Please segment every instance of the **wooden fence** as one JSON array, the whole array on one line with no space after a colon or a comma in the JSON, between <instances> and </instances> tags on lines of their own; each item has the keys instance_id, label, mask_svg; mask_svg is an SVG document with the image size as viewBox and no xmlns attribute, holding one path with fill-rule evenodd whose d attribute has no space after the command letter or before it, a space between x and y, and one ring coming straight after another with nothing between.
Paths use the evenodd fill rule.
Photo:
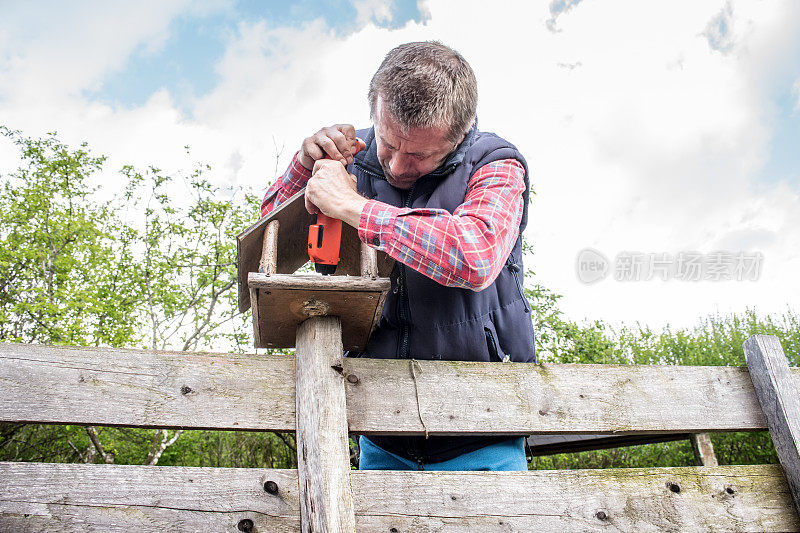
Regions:
<instances>
[{"instance_id":1,"label":"wooden fence","mask_svg":"<svg viewBox=\"0 0 800 533\"><path fill-rule=\"evenodd\" d=\"M347 359L327 370L344 390L347 431L360 434L435 435L592 433L614 435L771 430L783 465L733 466L516 472L435 472L347 471L344 478L322 480L322 486L345 484L357 531L409 532L414 531L799 531L800 523L792 498L798 454L798 369L790 369L775 337L754 336L745 343L750 373L747 368L658 366L572 365ZM296 408L295 358L279 356L181 353L0 344L0 421L162 428L293 431L303 424ZM0 463L0 531L166 530L189 531L334 531L340 523L331 513L330 495L313 495L313 469L285 470L69 464ZM317 454L323 464L329 442L298 431L299 453ZM300 518L310 500L324 506ZM758 400L763 396L769 404L763 411ZM305 352L299 333L298 356Z\"/></svg>"}]
</instances>

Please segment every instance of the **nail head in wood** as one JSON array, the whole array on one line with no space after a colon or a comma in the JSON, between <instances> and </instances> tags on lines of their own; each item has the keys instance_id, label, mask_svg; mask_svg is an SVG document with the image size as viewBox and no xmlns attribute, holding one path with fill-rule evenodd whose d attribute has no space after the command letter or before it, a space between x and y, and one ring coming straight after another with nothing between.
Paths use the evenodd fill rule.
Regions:
<instances>
[{"instance_id":1,"label":"nail head in wood","mask_svg":"<svg viewBox=\"0 0 800 533\"><path fill-rule=\"evenodd\" d=\"M264 490L268 493L273 495L277 495L279 490L277 483L275 481L269 480L264 483Z\"/></svg>"},{"instance_id":2,"label":"nail head in wood","mask_svg":"<svg viewBox=\"0 0 800 533\"><path fill-rule=\"evenodd\" d=\"M311 317L324 316L330 313L330 305L326 302L318 300L311 298L313 299L308 300L303 304L302 311L305 316Z\"/></svg>"}]
</instances>

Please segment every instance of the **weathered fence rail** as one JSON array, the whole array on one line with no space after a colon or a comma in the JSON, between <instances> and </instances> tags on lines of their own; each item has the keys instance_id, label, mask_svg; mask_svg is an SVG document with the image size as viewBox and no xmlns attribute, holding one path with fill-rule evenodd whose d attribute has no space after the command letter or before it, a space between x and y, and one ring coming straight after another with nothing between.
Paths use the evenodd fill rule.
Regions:
<instances>
[{"instance_id":1,"label":"weathered fence rail","mask_svg":"<svg viewBox=\"0 0 800 533\"><path fill-rule=\"evenodd\" d=\"M687 531L798 531L800 527L786 482L778 465L746 466L514 472L470 472L462 473L353 471L352 484L357 531L399 532L618 531L634 532ZM0 529L7 531L80 531L93 528L105 531L235 531L243 521L252 520L252 531L295 532L301 528L297 470L287 470L21 463L0 463L3 490L0 494ZM263 488L268 481L274 481L273 494Z\"/></svg>"},{"instance_id":2,"label":"weathered fence rail","mask_svg":"<svg viewBox=\"0 0 800 533\"><path fill-rule=\"evenodd\" d=\"M780 429L766 419L746 368L419 362L413 373L409 361L349 359L340 362L349 432L392 434L538 434L588 433L624 435L770 429L773 434ZM673 531L798 531L800 524L786 477L778 465L514 472L353 472L349 473L356 531L548 531L552 530ZM145 427L248 430L296 430L294 358L277 356L198 354L0 344L0 421ZM66 531L102 530L297 531L308 517L301 519L302 498L296 470L283 470L20 463L0 463L0 530L27 531L51 530ZM781 374L781 405L797 402L798 369ZM778 360L772 347L765 356Z\"/></svg>"},{"instance_id":3,"label":"weathered fence rail","mask_svg":"<svg viewBox=\"0 0 800 533\"><path fill-rule=\"evenodd\" d=\"M598 433L619 434L757 430L768 428L746 367L701 367L498 363L418 362L415 384L408 360L344 359L343 364L349 431L366 434L424 434L423 420L430 434L505 433L512 434L553 433ZM61 347L0 343L0 421L164 428L295 431L295 358L284 356L176 353L129 350ZM795 383L800 382L800 369L791 369ZM453 394L460 390L470 394Z\"/></svg>"}]
</instances>

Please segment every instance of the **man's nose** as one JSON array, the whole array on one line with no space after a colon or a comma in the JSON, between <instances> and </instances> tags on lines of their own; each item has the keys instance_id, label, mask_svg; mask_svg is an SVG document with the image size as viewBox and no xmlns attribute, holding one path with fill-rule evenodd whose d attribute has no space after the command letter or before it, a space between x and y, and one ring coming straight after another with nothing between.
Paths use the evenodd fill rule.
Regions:
<instances>
[{"instance_id":1,"label":"man's nose","mask_svg":"<svg viewBox=\"0 0 800 533\"><path fill-rule=\"evenodd\" d=\"M401 176L407 171L408 167L408 162L407 158L399 154L394 154L390 161L390 170L393 176Z\"/></svg>"}]
</instances>

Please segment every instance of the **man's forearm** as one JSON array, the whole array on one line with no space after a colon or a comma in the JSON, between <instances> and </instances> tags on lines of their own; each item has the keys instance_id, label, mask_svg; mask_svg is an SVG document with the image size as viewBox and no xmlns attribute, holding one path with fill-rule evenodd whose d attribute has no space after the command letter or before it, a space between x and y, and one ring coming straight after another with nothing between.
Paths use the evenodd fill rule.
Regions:
<instances>
[{"instance_id":1,"label":"man's forearm","mask_svg":"<svg viewBox=\"0 0 800 533\"><path fill-rule=\"evenodd\" d=\"M289 166L284 174L280 177L269 187L261 204L261 217L266 216L299 191L305 186L311 175L311 171L301 165L297 157L296 153Z\"/></svg>"},{"instance_id":2,"label":"man's forearm","mask_svg":"<svg viewBox=\"0 0 800 533\"><path fill-rule=\"evenodd\" d=\"M488 164L473 175L464 203L452 214L442 209L403 209L361 197L354 191L347 192L341 186L329 191L323 190L328 182L323 179L315 183L322 189L317 192L317 199L331 215L358 229L361 240L444 285L479 290L491 284L497 276L517 238L523 208L521 194L524 189L524 169L513 159ZM262 204L262 216L266 215L308 184L312 172L302 166L295 157L284 175L269 188Z\"/></svg>"},{"instance_id":3,"label":"man's forearm","mask_svg":"<svg viewBox=\"0 0 800 533\"><path fill-rule=\"evenodd\" d=\"M488 286L496 279L517 239L523 210L524 170L516 160L505 160L483 166L473 177L464 203L451 214L443 209L411 209L394 207L374 200L367 201L364 205L358 227L361 240L436 281L442 285L480 290Z\"/></svg>"},{"instance_id":4,"label":"man's forearm","mask_svg":"<svg viewBox=\"0 0 800 533\"><path fill-rule=\"evenodd\" d=\"M340 212L342 221L355 228L358 229L362 214L364 208L368 202L367 198L359 197L345 203Z\"/></svg>"}]
</instances>

